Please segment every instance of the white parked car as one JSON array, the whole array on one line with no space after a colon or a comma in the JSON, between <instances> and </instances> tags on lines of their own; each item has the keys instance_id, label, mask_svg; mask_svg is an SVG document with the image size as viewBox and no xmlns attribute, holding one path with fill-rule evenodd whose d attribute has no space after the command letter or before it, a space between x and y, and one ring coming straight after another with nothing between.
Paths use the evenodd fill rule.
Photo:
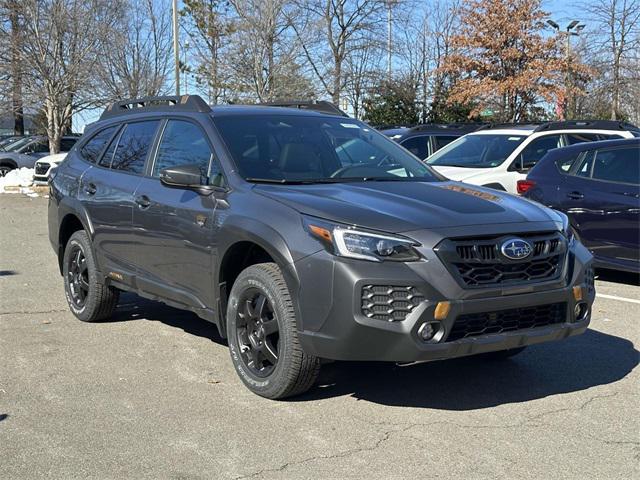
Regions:
<instances>
[{"instance_id":1,"label":"white parked car","mask_svg":"<svg viewBox=\"0 0 640 480\"><path fill-rule=\"evenodd\" d=\"M34 167L34 173L33 178L34 184L47 184L51 171L56 168L65 158L68 152L64 152L62 153L54 154L42 158L36 161Z\"/></svg>"},{"instance_id":2,"label":"white parked car","mask_svg":"<svg viewBox=\"0 0 640 480\"><path fill-rule=\"evenodd\" d=\"M640 136L640 128L630 124L616 121L566 121L537 124L518 124L489 126L463 136L444 147L427 158L426 162L443 175L453 180L489 187L517 194L517 181L525 179L528 172L549 150L582 142L626 138Z\"/></svg>"}]
</instances>

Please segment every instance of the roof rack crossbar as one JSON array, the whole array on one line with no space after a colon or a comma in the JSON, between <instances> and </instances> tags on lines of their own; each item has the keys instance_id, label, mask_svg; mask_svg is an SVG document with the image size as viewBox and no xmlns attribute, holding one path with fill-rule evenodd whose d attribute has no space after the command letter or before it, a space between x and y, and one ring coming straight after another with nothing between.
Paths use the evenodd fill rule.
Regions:
<instances>
[{"instance_id":1,"label":"roof rack crossbar","mask_svg":"<svg viewBox=\"0 0 640 480\"><path fill-rule=\"evenodd\" d=\"M181 96L153 96L140 98L128 99L112 103L105 109L100 118L100 120L129 113L144 111L155 111L162 110L198 112L206 113L211 111L210 107L199 95L183 95Z\"/></svg>"},{"instance_id":2,"label":"roof rack crossbar","mask_svg":"<svg viewBox=\"0 0 640 480\"><path fill-rule=\"evenodd\" d=\"M277 107L292 108L317 111L323 113L341 116L348 117L346 113L332 103L327 101L305 100L280 100L278 101L258 103L257 106L266 106Z\"/></svg>"},{"instance_id":3,"label":"roof rack crossbar","mask_svg":"<svg viewBox=\"0 0 640 480\"><path fill-rule=\"evenodd\" d=\"M559 129L584 129L617 130L640 130L638 127L630 123L620 121L608 120L571 120L569 121L558 121L546 122L535 129L536 132Z\"/></svg>"}]
</instances>

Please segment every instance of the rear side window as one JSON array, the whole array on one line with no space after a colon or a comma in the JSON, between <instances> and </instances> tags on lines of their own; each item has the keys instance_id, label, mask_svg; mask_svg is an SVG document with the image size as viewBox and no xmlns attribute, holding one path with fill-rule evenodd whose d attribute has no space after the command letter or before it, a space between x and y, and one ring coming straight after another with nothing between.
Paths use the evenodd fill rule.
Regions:
<instances>
[{"instance_id":1,"label":"rear side window","mask_svg":"<svg viewBox=\"0 0 640 480\"><path fill-rule=\"evenodd\" d=\"M616 135L603 134L589 133L572 133L570 134L566 134L566 138L569 145L572 145L585 142L597 141L615 139L619 139L623 137Z\"/></svg>"},{"instance_id":2,"label":"rear side window","mask_svg":"<svg viewBox=\"0 0 640 480\"><path fill-rule=\"evenodd\" d=\"M203 176L207 177L209 162L212 152L203 132L199 127L190 122L175 120L169 120L164 130L158 149L152 175L158 177L162 169L172 166L194 164L199 166Z\"/></svg>"},{"instance_id":3,"label":"rear side window","mask_svg":"<svg viewBox=\"0 0 640 480\"><path fill-rule=\"evenodd\" d=\"M453 141L457 138L459 137L456 136L436 136L434 137L435 145L435 150L433 151L436 151L445 146Z\"/></svg>"},{"instance_id":4,"label":"rear side window","mask_svg":"<svg viewBox=\"0 0 640 480\"><path fill-rule=\"evenodd\" d=\"M112 169L120 170L136 174L141 174L144 172L145 162L154 139L157 128L159 124L159 120L148 121L132 123L125 125L124 130L121 134L111 164Z\"/></svg>"},{"instance_id":5,"label":"rear side window","mask_svg":"<svg viewBox=\"0 0 640 480\"><path fill-rule=\"evenodd\" d=\"M106 144L116 130L117 126L113 126L102 130L95 135L81 148L80 153L85 160L91 163L95 163Z\"/></svg>"},{"instance_id":6,"label":"rear side window","mask_svg":"<svg viewBox=\"0 0 640 480\"><path fill-rule=\"evenodd\" d=\"M521 168L527 169L533 167L549 150L561 147L561 135L549 135L547 136L540 137L530 142L523 150L520 155Z\"/></svg>"},{"instance_id":7,"label":"rear side window","mask_svg":"<svg viewBox=\"0 0 640 480\"><path fill-rule=\"evenodd\" d=\"M562 157L556 160L556 164L559 169L562 173L569 173L569 172L576 161L583 156L583 151L576 154L566 157Z\"/></svg>"},{"instance_id":8,"label":"rear side window","mask_svg":"<svg viewBox=\"0 0 640 480\"><path fill-rule=\"evenodd\" d=\"M417 157L421 159L425 159L429 156L428 147L429 136L415 136L409 138L401 143L401 145L412 153Z\"/></svg>"},{"instance_id":9,"label":"rear side window","mask_svg":"<svg viewBox=\"0 0 640 480\"><path fill-rule=\"evenodd\" d=\"M77 139L67 138L69 139L63 139L61 140L61 144L60 151L62 152L66 152L70 151L77 141Z\"/></svg>"},{"instance_id":10,"label":"rear side window","mask_svg":"<svg viewBox=\"0 0 640 480\"><path fill-rule=\"evenodd\" d=\"M597 150L593 165L592 178L610 182L640 184L640 150L636 147L626 147L607 150Z\"/></svg>"}]
</instances>

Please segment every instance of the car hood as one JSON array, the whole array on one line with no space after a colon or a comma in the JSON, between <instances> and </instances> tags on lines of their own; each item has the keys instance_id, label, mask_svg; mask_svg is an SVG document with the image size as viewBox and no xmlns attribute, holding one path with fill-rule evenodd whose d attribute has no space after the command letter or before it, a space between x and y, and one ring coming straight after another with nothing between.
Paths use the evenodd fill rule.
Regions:
<instances>
[{"instance_id":1,"label":"car hood","mask_svg":"<svg viewBox=\"0 0 640 480\"><path fill-rule=\"evenodd\" d=\"M422 229L525 222L548 222L557 220L555 214L549 209L520 197L490 189L448 181L444 182L365 182L333 184L298 185L255 185L254 192L285 204L301 213L341 223L396 233Z\"/></svg>"},{"instance_id":2,"label":"car hood","mask_svg":"<svg viewBox=\"0 0 640 480\"><path fill-rule=\"evenodd\" d=\"M493 169L481 168L472 168L449 166L439 166L431 165L432 169L433 168L439 173L450 179L458 181L464 181L479 174L485 174Z\"/></svg>"},{"instance_id":3,"label":"car hood","mask_svg":"<svg viewBox=\"0 0 640 480\"><path fill-rule=\"evenodd\" d=\"M60 153L46 156L39 159L38 159L36 163L43 163L58 164L62 162L66 157L68 153L69 152L62 152L64 153Z\"/></svg>"}]
</instances>

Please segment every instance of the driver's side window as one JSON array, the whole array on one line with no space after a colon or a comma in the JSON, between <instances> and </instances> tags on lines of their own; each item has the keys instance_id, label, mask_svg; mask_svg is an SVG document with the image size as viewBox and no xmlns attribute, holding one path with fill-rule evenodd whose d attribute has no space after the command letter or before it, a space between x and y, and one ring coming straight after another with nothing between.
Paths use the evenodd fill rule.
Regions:
<instances>
[{"instance_id":1,"label":"driver's side window","mask_svg":"<svg viewBox=\"0 0 640 480\"><path fill-rule=\"evenodd\" d=\"M549 150L561 147L561 135L549 135L540 137L530 142L521 152L516 161L515 168L518 170L527 170L533 167Z\"/></svg>"},{"instance_id":2,"label":"driver's side window","mask_svg":"<svg viewBox=\"0 0 640 480\"><path fill-rule=\"evenodd\" d=\"M204 134L200 128L191 122L179 120L169 120L166 125L158 149L152 173L152 176L159 177L161 169L183 165L198 165L203 177L207 177L209 173L209 162L212 156L212 151Z\"/></svg>"}]
</instances>

